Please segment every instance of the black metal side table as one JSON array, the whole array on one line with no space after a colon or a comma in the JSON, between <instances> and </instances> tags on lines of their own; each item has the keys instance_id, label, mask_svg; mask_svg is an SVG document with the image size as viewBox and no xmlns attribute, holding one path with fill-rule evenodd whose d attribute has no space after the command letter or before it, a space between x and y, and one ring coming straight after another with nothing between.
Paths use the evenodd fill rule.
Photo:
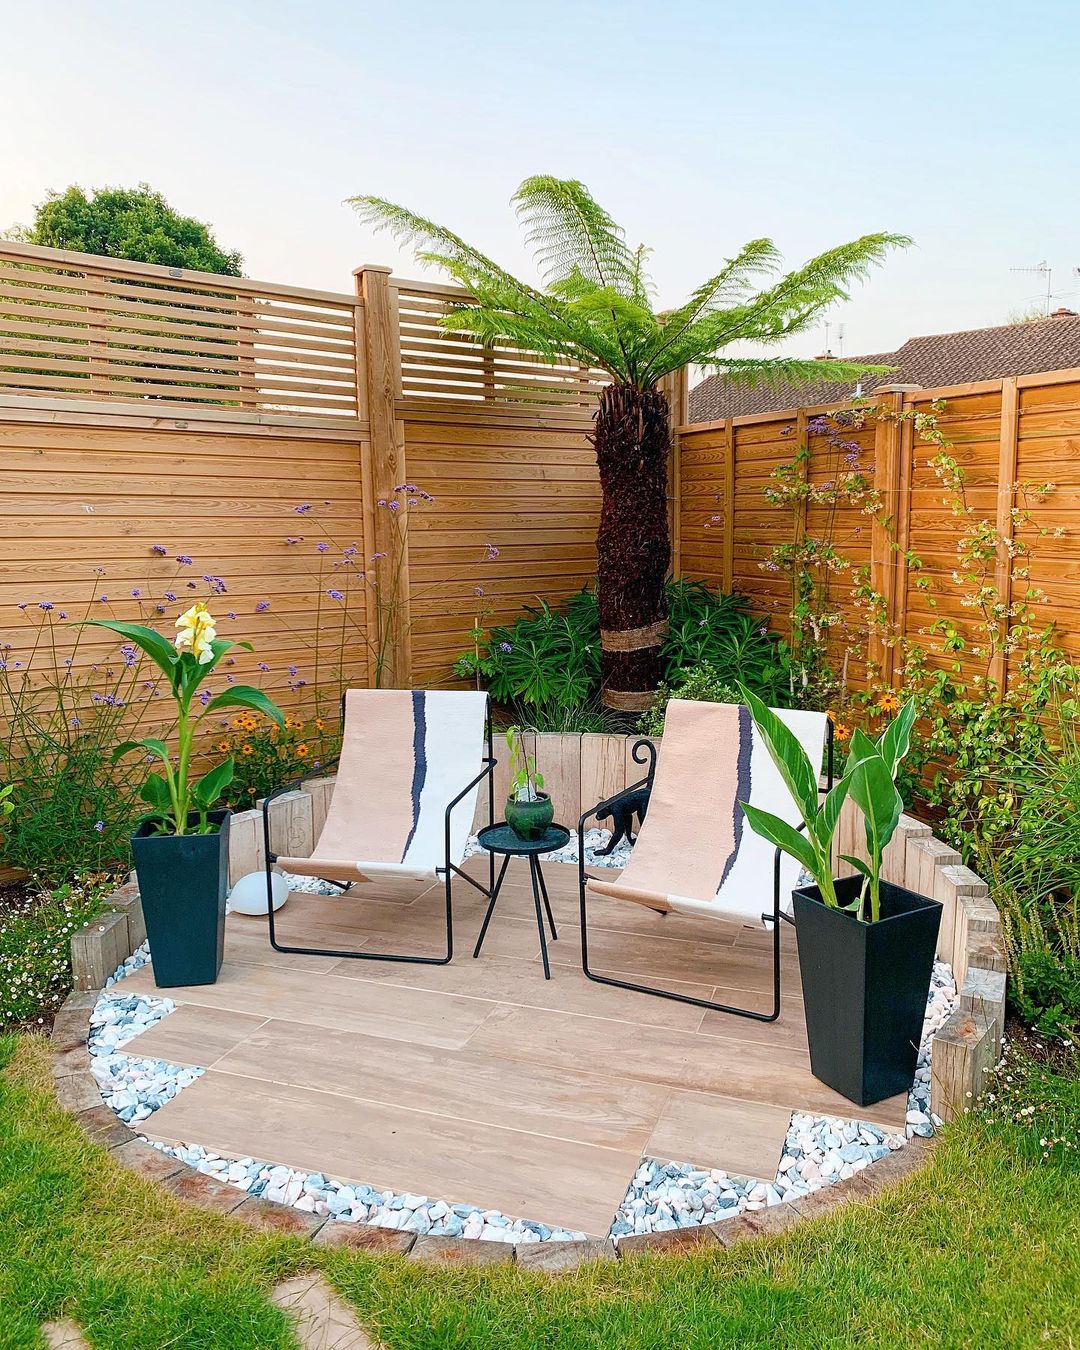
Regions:
<instances>
[{"instance_id":1,"label":"black metal side table","mask_svg":"<svg viewBox=\"0 0 1080 1350\"><path fill-rule=\"evenodd\" d=\"M531 841L522 840L506 823L499 823L482 829L477 836L478 844L488 852L505 854L473 953L475 959L479 955L510 860L517 855L528 859L545 979L551 979L548 956L542 902L551 931L552 940L557 940L557 933L539 859L540 855L558 850L569 842L571 831L560 825L550 825L539 839Z\"/></svg>"}]
</instances>

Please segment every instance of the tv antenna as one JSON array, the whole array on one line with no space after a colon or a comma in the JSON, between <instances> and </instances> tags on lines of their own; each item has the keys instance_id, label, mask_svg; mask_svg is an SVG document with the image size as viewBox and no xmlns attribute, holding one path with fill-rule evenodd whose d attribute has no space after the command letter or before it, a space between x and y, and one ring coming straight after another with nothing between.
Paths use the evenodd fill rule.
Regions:
<instances>
[{"instance_id":1,"label":"tv antenna","mask_svg":"<svg viewBox=\"0 0 1080 1350\"><path fill-rule=\"evenodd\" d=\"M845 333L845 325L841 322L837 327L838 358L843 358L843 348Z\"/></svg>"},{"instance_id":2,"label":"tv antenna","mask_svg":"<svg viewBox=\"0 0 1080 1350\"><path fill-rule=\"evenodd\" d=\"M1014 267L1009 270L1015 273L1032 274L1046 277L1046 288L1044 317L1049 317L1050 311L1052 292L1051 288L1052 270L1044 260L1034 267Z\"/></svg>"}]
</instances>

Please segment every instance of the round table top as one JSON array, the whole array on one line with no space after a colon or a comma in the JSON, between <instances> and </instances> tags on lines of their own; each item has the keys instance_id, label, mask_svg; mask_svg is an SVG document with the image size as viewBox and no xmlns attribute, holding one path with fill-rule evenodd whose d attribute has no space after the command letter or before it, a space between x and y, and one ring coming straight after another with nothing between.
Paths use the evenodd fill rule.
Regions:
<instances>
[{"instance_id":1,"label":"round table top","mask_svg":"<svg viewBox=\"0 0 1080 1350\"><path fill-rule=\"evenodd\" d=\"M547 827L543 834L536 840L524 840L504 821L480 830L477 836L478 844L487 851L514 855L540 854L557 850L569 843L570 831L566 827L554 824Z\"/></svg>"}]
</instances>

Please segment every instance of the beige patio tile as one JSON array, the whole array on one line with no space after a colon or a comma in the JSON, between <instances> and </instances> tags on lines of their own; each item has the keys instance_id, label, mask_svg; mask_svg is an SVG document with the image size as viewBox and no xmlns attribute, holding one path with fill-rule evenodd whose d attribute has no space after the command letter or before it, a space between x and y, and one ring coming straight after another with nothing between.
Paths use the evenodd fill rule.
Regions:
<instances>
[{"instance_id":1,"label":"beige patio tile","mask_svg":"<svg viewBox=\"0 0 1080 1350\"><path fill-rule=\"evenodd\" d=\"M208 1067L245 1038L264 1024L266 1019L256 1015L185 1003L144 1032L124 1045L125 1053L159 1059L175 1064Z\"/></svg>"},{"instance_id":2,"label":"beige patio tile","mask_svg":"<svg viewBox=\"0 0 1080 1350\"><path fill-rule=\"evenodd\" d=\"M646 1147L648 1157L725 1170L730 1174L752 1176L771 1181L775 1177L792 1112L786 1108L721 1096L676 1090L671 1093Z\"/></svg>"},{"instance_id":3,"label":"beige patio tile","mask_svg":"<svg viewBox=\"0 0 1080 1350\"><path fill-rule=\"evenodd\" d=\"M502 1058L465 1049L456 1051L380 1039L351 1032L323 1031L315 1041L307 1025L270 1020L216 1063L221 1072L340 1094L369 1101L619 1149L641 1151L669 1094L665 1086Z\"/></svg>"},{"instance_id":4,"label":"beige patio tile","mask_svg":"<svg viewBox=\"0 0 1080 1350\"><path fill-rule=\"evenodd\" d=\"M611 1149L320 1092L226 1074L214 1068L142 1124L150 1138L170 1142L194 1140L225 1155L252 1156L373 1186L414 1192L579 1229L591 1236L604 1236L640 1157L639 1150Z\"/></svg>"},{"instance_id":5,"label":"beige patio tile","mask_svg":"<svg viewBox=\"0 0 1080 1350\"><path fill-rule=\"evenodd\" d=\"M297 1337L303 1350L374 1350L375 1344L361 1328L352 1310L320 1276L308 1273L283 1282L272 1291L271 1301L288 1313L294 1322Z\"/></svg>"}]
</instances>

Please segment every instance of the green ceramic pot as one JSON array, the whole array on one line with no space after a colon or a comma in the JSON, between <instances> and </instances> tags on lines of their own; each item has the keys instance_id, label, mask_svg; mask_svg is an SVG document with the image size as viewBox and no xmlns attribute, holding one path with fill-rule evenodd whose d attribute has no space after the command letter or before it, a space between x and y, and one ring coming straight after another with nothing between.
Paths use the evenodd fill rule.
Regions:
<instances>
[{"instance_id":1,"label":"green ceramic pot","mask_svg":"<svg viewBox=\"0 0 1080 1350\"><path fill-rule=\"evenodd\" d=\"M547 793L537 792L536 800L526 801L509 798L506 804L506 820L511 829L524 841L534 841L540 838L552 823L554 815L553 805Z\"/></svg>"}]
</instances>

